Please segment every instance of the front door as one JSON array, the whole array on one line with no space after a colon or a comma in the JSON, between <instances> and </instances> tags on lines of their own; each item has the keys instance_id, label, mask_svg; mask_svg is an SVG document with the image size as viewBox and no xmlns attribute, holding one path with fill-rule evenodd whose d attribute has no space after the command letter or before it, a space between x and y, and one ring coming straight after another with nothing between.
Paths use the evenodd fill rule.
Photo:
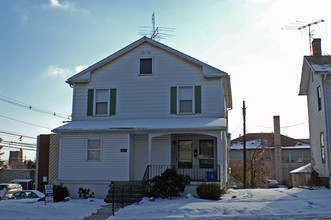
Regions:
<instances>
[{"instance_id":1,"label":"front door","mask_svg":"<svg viewBox=\"0 0 331 220\"><path fill-rule=\"evenodd\" d=\"M216 163L216 153L215 138L206 136L190 136L178 136L174 139L177 144L177 164L179 173L187 175L190 175L192 179L198 180L202 180L206 179L206 172L214 170Z\"/></svg>"},{"instance_id":2,"label":"front door","mask_svg":"<svg viewBox=\"0 0 331 220\"><path fill-rule=\"evenodd\" d=\"M178 140L178 168L193 168L193 140Z\"/></svg>"}]
</instances>

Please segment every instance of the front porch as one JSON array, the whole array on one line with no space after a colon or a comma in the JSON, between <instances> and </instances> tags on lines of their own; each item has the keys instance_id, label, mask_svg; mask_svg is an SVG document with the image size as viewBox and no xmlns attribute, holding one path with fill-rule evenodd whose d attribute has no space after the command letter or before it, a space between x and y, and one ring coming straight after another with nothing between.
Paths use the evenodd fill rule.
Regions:
<instances>
[{"instance_id":1,"label":"front porch","mask_svg":"<svg viewBox=\"0 0 331 220\"><path fill-rule=\"evenodd\" d=\"M226 163L227 159L225 131L204 131L194 132L181 133L155 132L130 134L130 181L149 180L158 175L161 175L167 168L175 168L177 173L190 176L192 181L214 181L224 185L226 181Z\"/></svg>"},{"instance_id":2,"label":"front porch","mask_svg":"<svg viewBox=\"0 0 331 220\"><path fill-rule=\"evenodd\" d=\"M191 181L198 182L206 182L204 181L213 182L220 182L220 166L218 165L213 166L215 167L207 168L201 168L197 165L193 166L190 168L181 168L177 166L165 165L148 165L146 168L142 181L147 181L155 177L156 176L160 175L166 170L171 168L175 168L178 174L186 175L190 177Z\"/></svg>"}]
</instances>

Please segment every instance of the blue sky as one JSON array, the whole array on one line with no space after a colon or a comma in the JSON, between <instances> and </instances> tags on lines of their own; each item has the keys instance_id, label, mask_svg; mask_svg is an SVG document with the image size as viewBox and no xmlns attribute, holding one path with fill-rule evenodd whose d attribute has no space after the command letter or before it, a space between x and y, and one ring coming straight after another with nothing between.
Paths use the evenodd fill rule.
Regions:
<instances>
[{"instance_id":1,"label":"blue sky","mask_svg":"<svg viewBox=\"0 0 331 220\"><path fill-rule=\"evenodd\" d=\"M331 54L330 29L331 15L329 11L331 4L328 0L291 0L208 0L194 1L184 0L124 1L102 0L93 1L83 0L37 0L33 1L23 0L2 0L0 10L0 24L2 28L0 39L0 64L1 68L0 97L6 97L32 106L67 115L71 115L72 90L64 81L69 77L85 67L89 66L140 38L139 31L141 26L151 26L151 14L155 12L156 26L174 28L174 36L159 41L226 72L231 76L231 82L234 108L229 112L229 130L234 138L242 133L242 118L241 111L242 101L246 100L247 112L247 132L272 132L273 115L279 115L283 134L296 138L307 138L309 134L306 97L298 96L303 55L309 55L308 36L306 31L290 30L281 30L285 26L297 21L305 21L310 22L322 19L326 21L313 29L316 37L322 38L322 53ZM62 124L63 119L22 108L0 101L0 129L30 136L50 133L50 129L40 127L55 128ZM19 141L19 137L0 133L0 137L7 141ZM27 158L34 159L35 151L24 151ZM35 139L23 138L23 143L35 143ZM28 125L14 120L27 122L38 126ZM8 159L7 152L1 159ZM14 149L4 148L5 152Z\"/></svg>"}]
</instances>

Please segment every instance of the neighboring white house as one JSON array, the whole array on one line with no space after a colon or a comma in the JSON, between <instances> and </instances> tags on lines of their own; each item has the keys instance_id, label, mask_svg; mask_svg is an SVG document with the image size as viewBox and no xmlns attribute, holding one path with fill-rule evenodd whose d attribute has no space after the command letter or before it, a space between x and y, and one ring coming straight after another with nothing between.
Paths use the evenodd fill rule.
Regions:
<instances>
[{"instance_id":1,"label":"neighboring white house","mask_svg":"<svg viewBox=\"0 0 331 220\"><path fill-rule=\"evenodd\" d=\"M313 56L304 56L303 63L299 95L306 95L308 102L309 125L310 131L310 139L313 169L318 173L320 178L324 185L330 186L331 160L330 161L331 147L331 75L331 56L322 56L321 49L321 39L313 39Z\"/></svg>"},{"instance_id":2,"label":"neighboring white house","mask_svg":"<svg viewBox=\"0 0 331 220\"><path fill-rule=\"evenodd\" d=\"M143 37L122 49L68 79L67 83L73 88L73 103L72 122L52 130L61 135L60 144L58 181L69 187L72 197L77 197L78 187L90 188L98 198L105 198L111 181L117 182L140 181L147 174L149 178L162 173L166 168L175 167L179 173L190 175L192 179L201 181L208 179L208 174L216 174L216 180L224 186L227 181L228 168L227 164L229 139L228 134L228 110L232 108L232 100L229 74L222 71L156 41Z\"/></svg>"}]
</instances>

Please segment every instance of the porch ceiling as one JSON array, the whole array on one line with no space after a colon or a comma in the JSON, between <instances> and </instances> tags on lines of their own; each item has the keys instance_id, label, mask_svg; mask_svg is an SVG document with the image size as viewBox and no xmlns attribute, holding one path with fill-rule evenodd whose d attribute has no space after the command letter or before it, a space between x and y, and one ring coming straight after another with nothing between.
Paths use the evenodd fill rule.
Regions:
<instances>
[{"instance_id":1,"label":"porch ceiling","mask_svg":"<svg viewBox=\"0 0 331 220\"><path fill-rule=\"evenodd\" d=\"M111 120L79 121L74 121L60 127L51 130L56 133L71 132L82 132L105 131L167 131L174 130L178 131L197 130L222 130L226 129L227 122L226 118L183 118L179 119L175 118L168 119L144 119L122 120Z\"/></svg>"}]
</instances>

